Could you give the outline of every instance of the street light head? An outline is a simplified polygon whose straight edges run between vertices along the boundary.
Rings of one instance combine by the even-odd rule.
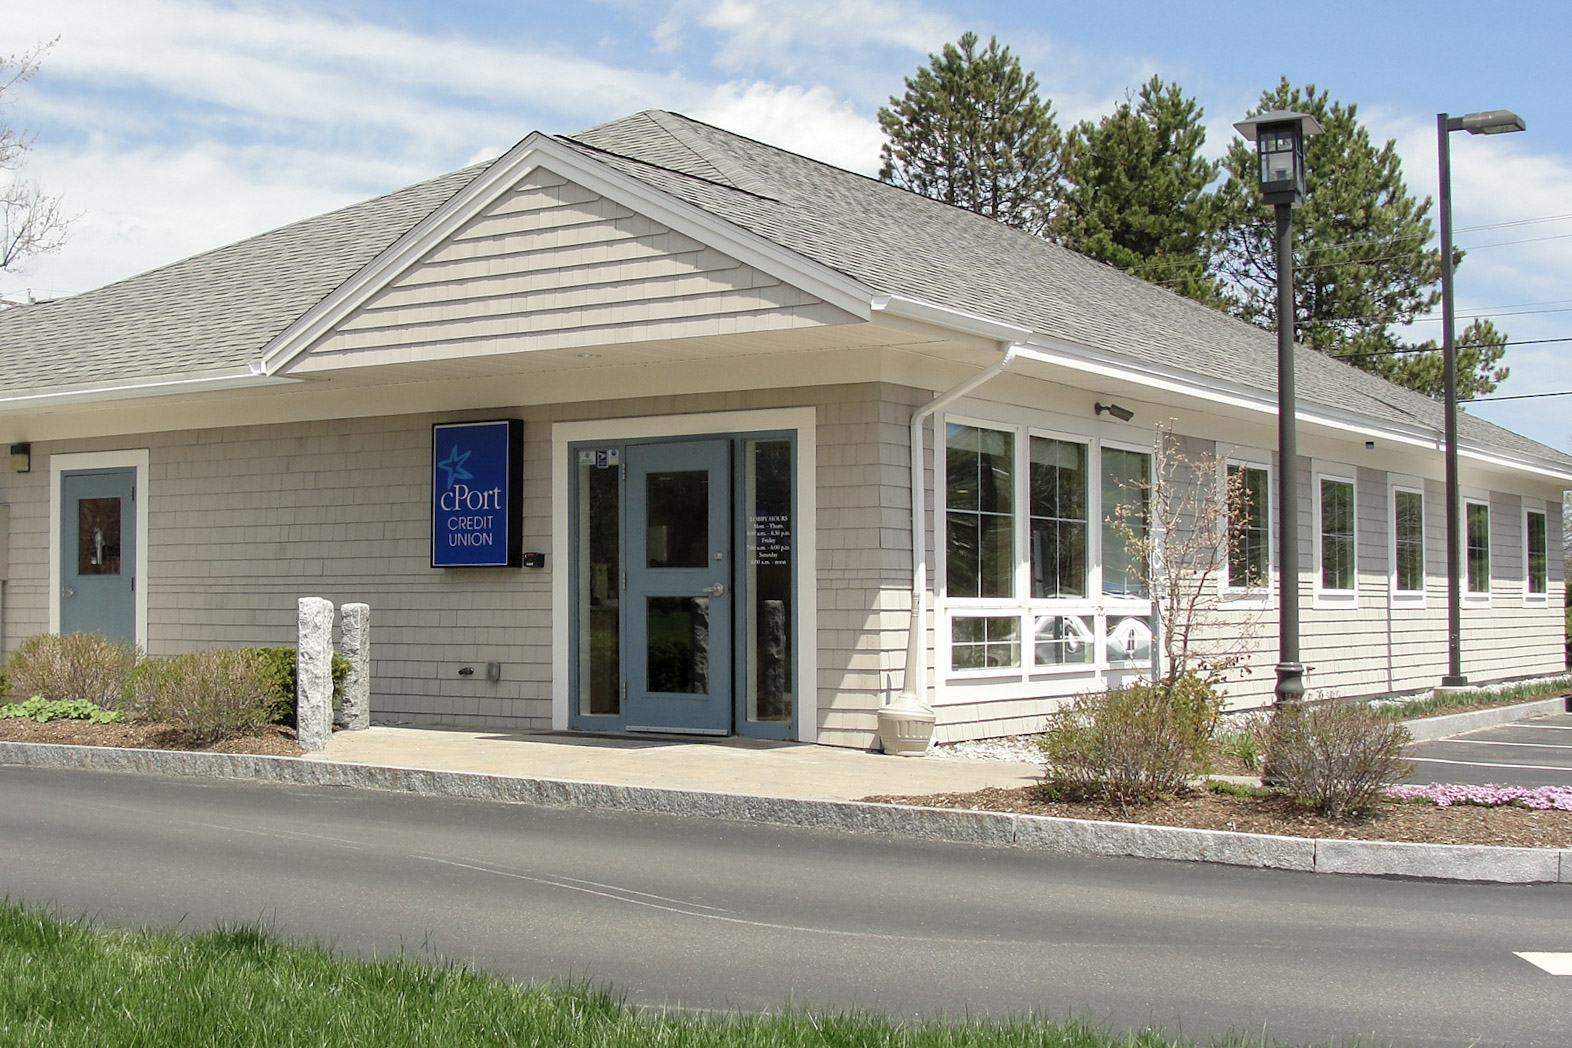
[[[1266,203],[1297,205],[1305,191],[1304,139],[1322,131],[1321,125],[1311,115],[1289,111],[1270,111],[1239,122],[1233,126],[1247,139],[1256,143],[1260,190]]]
[[[1493,110],[1467,114],[1460,118],[1461,129],[1466,130],[1471,134],[1496,134],[1526,131],[1526,124],[1521,117],[1509,110]]]

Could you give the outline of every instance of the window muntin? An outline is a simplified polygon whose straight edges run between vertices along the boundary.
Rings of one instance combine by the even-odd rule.
[[[1228,549],[1227,566],[1227,584],[1230,588],[1243,589],[1264,587],[1269,579],[1270,563],[1270,501],[1269,471],[1264,467],[1230,463],[1227,467],[1227,494],[1230,502],[1226,515]]]
[[[1104,446],[1101,450],[1102,552],[1102,590],[1105,595],[1145,599],[1148,595],[1145,566],[1140,553],[1129,547],[1144,540],[1147,534],[1151,455],[1147,453]]]
[[[1423,593],[1425,585],[1424,512],[1424,500],[1421,492],[1399,489],[1393,492],[1394,588],[1397,593]]]
[[[1525,516],[1526,572],[1525,586],[1527,595],[1543,595],[1547,593],[1548,577],[1548,554],[1547,513],[1529,510]]]
[[[1466,559],[1466,573],[1467,591],[1471,594],[1490,594],[1490,556],[1489,509],[1485,503],[1467,502],[1465,507]]]
[[[946,590],[950,597],[994,598],[1014,596],[1014,438],[1010,432],[952,423],[947,426],[946,485]]]
[[[1325,591],[1353,592],[1355,588],[1355,532],[1354,487],[1352,481],[1322,477],[1319,484],[1320,568],[1321,588]]]
[[[1032,435],[1029,442],[1029,467],[1031,598],[1085,597],[1088,592],[1089,558],[1088,505],[1089,490],[1088,447],[1082,443]]]

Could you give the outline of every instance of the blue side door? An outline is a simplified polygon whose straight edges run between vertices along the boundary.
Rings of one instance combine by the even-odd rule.
[[[136,642],[135,596],[136,518],[134,499],[135,469],[114,469],[62,473],[60,632],[94,632],[130,643]]]
[[[623,667],[628,690],[624,713],[626,729],[726,734],[731,730],[733,682],[732,565],[731,537],[730,444],[726,440],[630,445],[627,450],[628,550],[626,601],[627,642]]]

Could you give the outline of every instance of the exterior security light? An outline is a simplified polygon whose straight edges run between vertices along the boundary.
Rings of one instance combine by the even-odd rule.
[[[1114,404],[1103,404],[1097,401],[1094,405],[1094,414],[1099,416],[1105,413],[1109,413],[1119,420],[1125,422],[1132,421],[1135,412]]]
[[[1248,140],[1255,142],[1258,161],[1259,187],[1265,202],[1272,205],[1285,204],[1296,206],[1305,193],[1304,139],[1321,132],[1322,128],[1315,118],[1307,114],[1289,111],[1272,111],[1235,123],[1235,129]]]
[[[31,443],[17,443],[11,445],[9,450],[11,468],[18,473],[30,473],[31,466],[30,459]]]

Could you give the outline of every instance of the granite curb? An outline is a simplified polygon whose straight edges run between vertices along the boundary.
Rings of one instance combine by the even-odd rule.
[[[1414,742],[1432,741],[1503,724],[1521,719],[1539,717],[1572,711],[1572,697],[1554,697],[1515,704],[1403,721]]]
[[[0,765],[237,780],[321,787],[344,787],[525,804],[722,819],[925,840],[1015,847],[1066,854],[1147,858],[1314,872],[1506,883],[1572,883],[1572,850],[1424,844],[1302,838],[980,811],[899,806],[851,801],[790,799],[721,792],[347,763],[290,757],[8,742],[0,742]]]

